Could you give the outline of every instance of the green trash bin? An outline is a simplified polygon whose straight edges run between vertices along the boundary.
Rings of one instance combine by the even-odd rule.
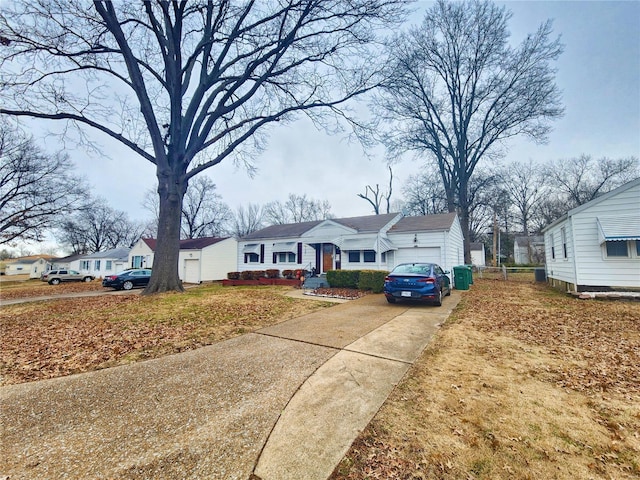
[[[473,269],[471,265],[465,265],[465,266],[468,270],[467,275],[468,273],[468,281],[469,285],[473,285]]]
[[[469,271],[467,267],[463,265],[459,266],[453,266],[454,278],[454,285],[457,290],[469,290]]]

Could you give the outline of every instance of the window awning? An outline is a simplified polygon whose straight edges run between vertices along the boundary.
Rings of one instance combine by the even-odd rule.
[[[598,229],[599,243],[602,244],[607,241],[617,241],[640,240],[640,215],[634,215],[630,216],[602,217],[596,218]]]
[[[334,240],[333,243],[345,251],[349,251],[372,250],[381,253],[398,249],[392,245],[390,240],[380,237],[379,238],[373,237],[363,237],[347,238],[341,237]]]
[[[297,247],[296,242],[282,242],[278,243],[274,243],[273,246],[273,252],[284,253],[296,253]]]
[[[243,247],[243,253],[254,253],[259,254],[260,250],[260,244],[248,244]]]

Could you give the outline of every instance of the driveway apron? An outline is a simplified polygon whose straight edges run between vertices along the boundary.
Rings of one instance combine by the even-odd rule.
[[[60,378],[0,388],[0,421],[1,435],[0,478],[20,479],[57,478],[155,478],[247,479],[251,474],[263,479],[326,479],[360,431],[366,426],[392,389],[426,345],[437,324],[443,321],[457,302],[456,292],[440,309],[423,306],[387,305],[382,295],[372,295],[282,323],[272,327],[200,349],[135,364]]]

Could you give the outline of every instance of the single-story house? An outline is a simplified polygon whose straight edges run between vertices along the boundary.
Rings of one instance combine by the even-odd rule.
[[[514,264],[543,264],[545,256],[544,251],[544,236],[540,235],[531,235],[527,236],[516,236],[514,242]]]
[[[546,274],[551,284],[557,287],[576,292],[618,289],[640,288],[640,177],[568,212],[543,230],[546,256]]]
[[[37,255],[35,256],[27,256],[14,259],[9,259],[5,260],[5,275],[29,275],[29,278],[40,278],[41,274],[47,270],[51,263],[51,261],[54,257],[50,255]]]
[[[80,271],[80,262],[84,255],[85,254],[73,254],[68,256],[55,259],[52,262],[50,269],[70,269]]]
[[[221,238],[215,237],[206,237],[202,238],[180,240],[180,246],[178,272],[181,280],[186,283],[198,283],[226,279],[228,272],[235,271],[237,254],[237,239],[230,237]],[[154,253],[156,246],[156,239],[144,238],[138,241],[129,252],[128,266],[134,268],[151,268],[153,264]]]
[[[456,213],[408,217],[400,213],[386,214],[334,219],[270,226],[252,233],[240,239],[238,245],[237,271],[278,269],[282,271],[300,269],[322,274],[330,270],[349,270],[366,269],[391,271],[397,264],[407,262],[431,262],[439,264],[443,269],[451,271],[454,266],[463,263],[464,253],[462,230]]]
[[[93,253],[85,255],[79,258],[79,265],[78,270],[84,273],[88,273],[96,277],[102,277],[109,275],[116,274],[128,268],[129,262],[129,248],[117,248],[106,251]]]
[[[471,261],[473,266],[486,266],[486,256],[485,247],[484,243],[480,242],[471,242],[470,245]]]

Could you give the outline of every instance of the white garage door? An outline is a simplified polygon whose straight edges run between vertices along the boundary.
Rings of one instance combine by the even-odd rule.
[[[414,248],[399,249],[396,253],[396,265],[402,263],[407,263],[420,262],[441,264],[440,247],[418,247]]]
[[[184,283],[200,283],[199,268],[199,260],[195,259],[191,259],[189,260],[185,260],[185,266]]]

